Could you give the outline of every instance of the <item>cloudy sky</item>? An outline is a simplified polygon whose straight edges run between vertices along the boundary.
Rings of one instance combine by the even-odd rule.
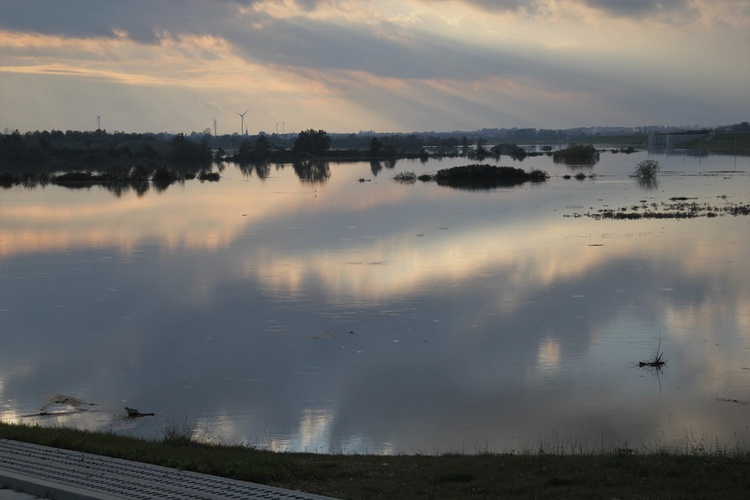
[[[750,0],[370,0],[0,0],[0,130],[96,129],[98,113],[105,130],[190,132],[212,127],[215,118],[219,134],[240,132],[239,112],[248,110],[245,121],[249,132],[296,132],[310,127],[335,132],[379,131],[383,132],[472,130],[487,127],[562,128],[605,125],[718,125],[750,120]]]

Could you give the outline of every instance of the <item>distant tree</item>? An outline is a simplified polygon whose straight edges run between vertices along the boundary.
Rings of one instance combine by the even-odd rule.
[[[382,155],[383,151],[383,146],[382,142],[375,137],[373,137],[370,143],[370,148],[369,150],[370,156],[377,157]]]
[[[140,146],[140,148],[136,151],[135,156],[146,159],[158,159],[158,153],[156,149],[150,144],[147,143]]]
[[[556,163],[593,165],[599,161],[600,155],[593,145],[588,145],[572,144],[565,148],[553,152],[553,161]]]
[[[14,130],[11,134],[5,134],[0,137],[0,159],[7,160],[21,160],[24,156],[25,148],[23,140],[18,130]]]
[[[293,152],[299,156],[308,157],[322,156],[330,147],[331,140],[327,133],[323,130],[316,131],[311,129],[299,133],[293,147]]]
[[[261,135],[256,139],[255,150],[255,155],[256,159],[262,160],[267,158],[270,154],[271,150],[271,146],[266,136],[267,135]]]
[[[236,157],[237,160],[245,162],[250,161],[254,158],[254,153],[252,143],[250,139],[243,139],[240,145]]]
[[[212,158],[211,150],[206,140],[204,139],[197,143],[190,140],[183,134],[181,133],[174,136],[171,141],[168,155],[169,159],[176,162],[185,163],[201,164],[210,162]]]
[[[223,147],[218,147],[214,153],[213,157],[214,161],[218,163],[224,161],[226,154],[226,153]]]
[[[654,179],[661,168],[658,161],[654,160],[644,160],[639,162],[635,170],[635,176],[641,179],[645,180]]]
[[[383,156],[393,159],[397,156],[397,151],[394,145],[390,144],[384,147],[383,152]]]
[[[470,143],[468,137],[464,135],[461,140],[461,145],[463,154],[468,154]]]

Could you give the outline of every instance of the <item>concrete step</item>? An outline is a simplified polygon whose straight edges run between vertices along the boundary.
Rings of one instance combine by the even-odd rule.
[[[252,483],[107,457],[0,439],[0,486],[30,495],[58,500],[111,499],[158,499],[162,500],[221,499],[323,500],[328,497],[319,496]]]

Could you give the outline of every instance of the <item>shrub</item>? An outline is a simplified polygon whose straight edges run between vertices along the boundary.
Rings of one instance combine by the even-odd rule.
[[[576,164],[581,164],[592,165],[598,162],[600,155],[593,145],[582,145],[572,144],[566,148],[553,152],[553,160],[555,163]]]
[[[400,183],[409,184],[416,182],[417,178],[416,174],[414,172],[410,172],[402,172],[395,175],[393,179]]]
[[[639,162],[635,170],[635,176],[641,179],[653,179],[661,168],[658,161],[654,160],[644,160]]]

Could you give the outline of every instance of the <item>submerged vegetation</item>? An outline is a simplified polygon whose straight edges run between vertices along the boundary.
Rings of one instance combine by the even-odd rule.
[[[566,148],[555,151],[552,153],[553,161],[557,163],[573,164],[592,165],[598,162],[600,157],[599,151],[591,144],[587,145],[572,144]]]
[[[635,177],[646,180],[655,178],[657,174],[661,168],[659,162],[655,160],[643,160],[637,164],[634,174]]]
[[[435,180],[439,185],[467,189],[489,189],[497,187],[518,185],[527,182],[544,182],[550,177],[546,172],[536,169],[530,171],[508,166],[497,166],[486,164],[471,164],[473,165],[459,166],[440,170],[433,176],[420,176],[420,180],[426,181]],[[407,174],[412,183],[418,178],[414,173],[408,172],[401,175]]]
[[[151,441],[104,432],[92,432],[60,427],[44,428],[0,423],[0,438],[9,439],[215,475],[344,499],[397,498],[403,499],[436,498],[472,499],[494,498],[693,498],[697,493],[704,498],[745,499],[750,488],[750,457],[740,437],[734,445],[725,445],[687,434],[684,448],[672,448],[656,444],[651,448],[634,449],[628,445],[587,451],[574,440],[567,440],[554,433],[549,440],[531,445],[523,450],[499,453],[478,449],[469,454],[460,452],[438,455],[333,455],[302,453],[277,453],[240,445],[220,445],[199,443],[191,436],[191,422],[183,424],[168,424],[161,441]]]
[[[628,207],[612,208],[601,208],[594,212],[576,213],[564,217],[588,217],[600,220],[676,219],[689,219],[703,217],[710,218],[728,215],[735,216],[750,216],[750,203],[733,203],[726,200],[726,196],[720,196],[719,199],[725,200],[723,205],[718,205],[707,202],[699,203],[696,198],[684,197],[672,197],[666,202],[655,202],[649,203],[645,200],[641,200],[639,204],[635,204]]]
[[[406,172],[401,172],[396,174],[393,178],[396,181],[403,184],[411,184],[415,183],[417,179],[417,175],[414,172],[408,171]]]

